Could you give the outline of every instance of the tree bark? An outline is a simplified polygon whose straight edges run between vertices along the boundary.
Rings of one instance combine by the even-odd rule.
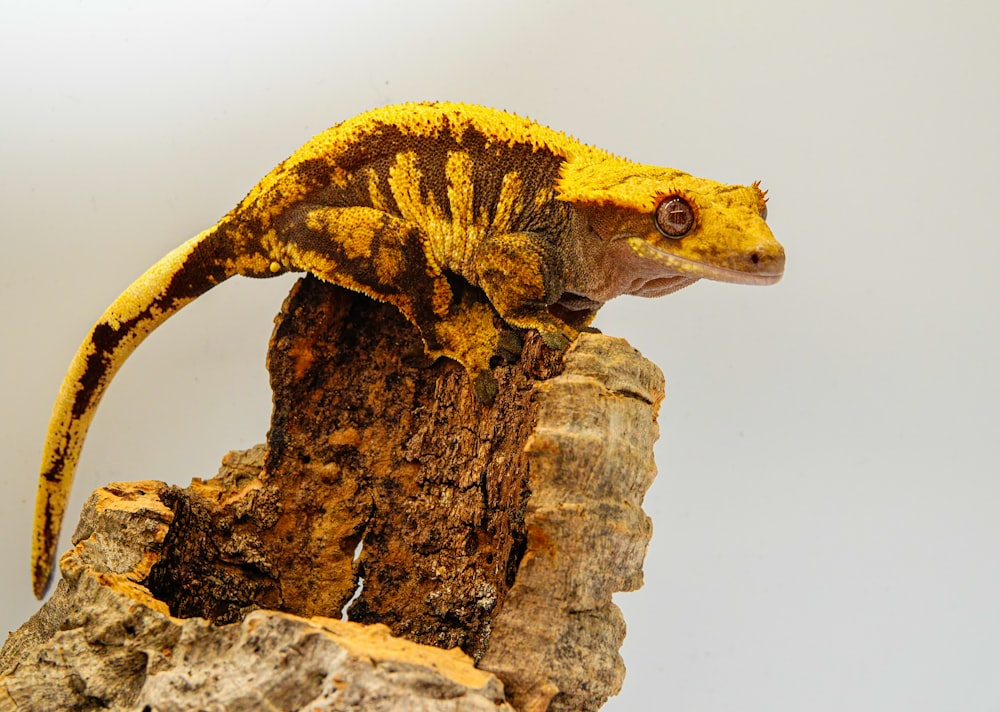
[[[661,372],[620,339],[584,333],[564,355],[545,348],[535,333],[526,335],[520,360],[495,366],[500,392],[492,407],[477,402],[462,367],[445,360],[423,367],[419,337],[394,309],[306,277],[295,286],[278,317],[267,360],[275,399],[267,445],[227,455],[217,477],[180,489],[149,481],[112,485],[91,495],[74,538],[76,546],[60,562],[63,578],[52,598],[0,650],[0,709],[243,709],[271,705],[280,709],[482,709],[553,710],[595,710],[620,689],[624,671],[618,652],[625,626],[611,593],[638,588],[651,525],[639,506],[653,476],[652,449],[663,388]]]

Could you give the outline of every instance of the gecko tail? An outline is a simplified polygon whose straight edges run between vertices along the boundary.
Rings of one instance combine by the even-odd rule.
[[[148,334],[188,303],[234,274],[268,276],[268,260],[262,255],[236,257],[232,238],[221,223],[186,242],[165,256],[135,281],[107,308],[76,352],[62,383],[52,413],[43,452],[35,509],[32,545],[32,579],[35,596],[41,598],[48,586],[62,522],[76,467],[85,437],[100,400],[118,369]]]

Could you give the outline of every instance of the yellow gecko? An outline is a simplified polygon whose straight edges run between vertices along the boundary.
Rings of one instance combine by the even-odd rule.
[[[758,185],[726,185],[675,170],[632,163],[514,114],[456,102],[395,105],[370,111],[317,135],[263,178],[237,206],[213,226],[172,251],[131,284],[101,316],[73,358],[55,403],[44,447],[34,521],[32,568],[34,592],[40,598],[47,586],[72,479],[86,433],[102,395],[121,364],[151,331],[189,302],[231,276],[268,277],[288,272],[303,272],[394,305],[421,332],[428,358],[448,357],[464,365],[479,401],[490,404],[497,393],[489,359],[504,348],[505,336],[484,304],[457,298],[457,278],[480,290],[508,327],[537,330],[550,348],[564,349],[604,302],[622,293],[651,297],[669,294],[702,278],[745,284],[773,284],[783,275],[784,252],[766,224],[766,198]]]

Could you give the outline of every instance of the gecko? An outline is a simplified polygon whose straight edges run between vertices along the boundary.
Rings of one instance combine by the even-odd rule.
[[[510,346],[509,333],[535,329],[547,347],[564,350],[606,301],[621,294],[655,297],[670,294],[701,279],[756,285],[774,284],[784,272],[785,253],[766,223],[766,194],[758,184],[728,185],[672,169],[635,163],[517,115],[472,104],[430,102],[393,105],[369,111],[316,135],[264,177],[237,206],[212,226],[168,253],[131,284],[99,317],[73,358],[57,395],[44,445],[35,510],[31,565],[34,593],[40,599],[48,585],[63,516],[85,436],[100,401],[117,370],[148,334],[192,300],[234,275],[263,278],[299,271],[395,306],[420,333],[428,362],[444,356],[464,366],[475,398],[489,406],[498,391],[490,360]],[[480,291],[486,299],[471,302],[460,295],[464,284]]]

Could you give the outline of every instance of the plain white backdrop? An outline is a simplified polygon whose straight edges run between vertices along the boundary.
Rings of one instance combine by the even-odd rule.
[[[634,160],[676,167],[725,182],[761,181],[770,191],[770,224],[788,254],[786,279],[770,289],[703,283],[661,300],[620,299],[604,308],[597,326],[628,339],[665,370],[668,386],[656,453],[660,474],[644,505],[656,526],[642,591],[616,597],[629,622],[626,688],[605,709],[768,712],[1000,711],[1000,467],[998,463],[1000,188],[1000,7],[994,2],[639,2],[510,0],[506,2],[94,2],[5,2],[0,10],[0,300],[3,310],[0,356],[0,528],[0,631],[13,630],[36,609],[28,578],[28,551],[37,464],[51,404],[70,357],[95,318],[128,283],[163,254],[225,213],[271,168],[315,132],[373,106],[407,100],[444,99],[481,103],[522,113]],[[63,550],[87,492],[110,481],[155,478],[180,484],[213,474],[224,451],[263,441],[271,408],[263,359],[272,321],[291,280],[235,280],[206,295],[156,332],[118,375],[93,425],[71,501]]]

